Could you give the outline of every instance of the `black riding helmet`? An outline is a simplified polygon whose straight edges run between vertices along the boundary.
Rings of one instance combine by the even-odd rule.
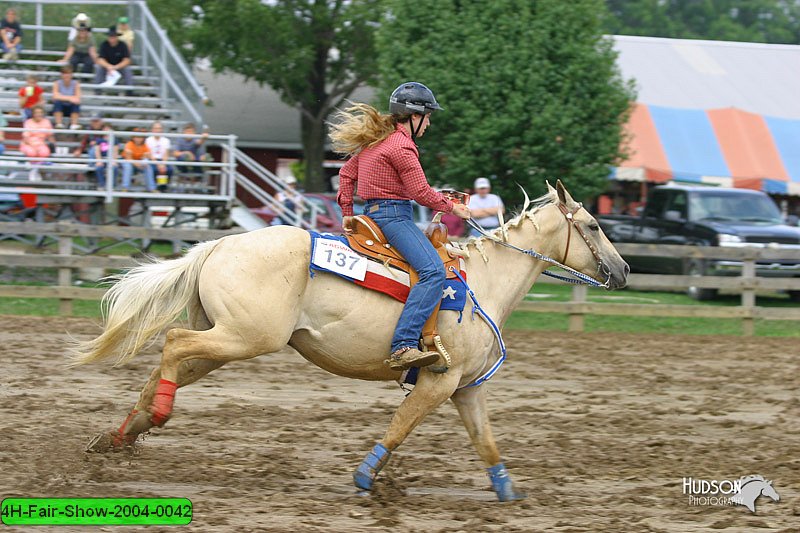
[[[407,117],[413,114],[427,115],[442,109],[439,105],[433,93],[429,88],[422,84],[417,82],[406,82],[397,87],[392,93],[389,100],[389,110],[391,114],[403,117]],[[414,132],[412,127],[412,139],[415,139],[417,133],[421,126],[421,122]]]

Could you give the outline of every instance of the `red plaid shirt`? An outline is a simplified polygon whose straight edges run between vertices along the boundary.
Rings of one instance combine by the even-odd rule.
[[[413,200],[433,210],[449,213],[453,210],[453,203],[443,195],[430,187],[420,163],[418,150],[409,133],[402,125],[397,125],[396,131],[377,145],[363,150],[346,162],[340,171],[340,185],[337,200],[345,216],[353,216],[353,194],[357,184],[357,195],[365,200],[378,199],[390,199]]]

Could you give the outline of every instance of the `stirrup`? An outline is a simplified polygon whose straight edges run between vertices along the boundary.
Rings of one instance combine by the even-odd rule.
[[[432,364],[438,361],[439,357],[439,352],[422,352],[416,348],[408,347],[404,347],[392,353],[389,358],[384,361],[385,364],[389,365],[392,370],[399,371],[406,370],[412,367],[424,367]]]

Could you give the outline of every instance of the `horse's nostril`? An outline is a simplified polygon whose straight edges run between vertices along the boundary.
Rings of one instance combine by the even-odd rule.
[[[624,273],[626,277],[627,277],[630,272],[630,268],[628,264],[626,263],[624,263]]]

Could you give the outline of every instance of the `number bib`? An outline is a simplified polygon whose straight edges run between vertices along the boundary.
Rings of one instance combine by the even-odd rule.
[[[312,259],[313,264],[323,269],[360,281],[364,281],[367,268],[367,259],[357,254],[347,246],[337,241],[326,239],[317,239],[314,249],[314,253]]]

